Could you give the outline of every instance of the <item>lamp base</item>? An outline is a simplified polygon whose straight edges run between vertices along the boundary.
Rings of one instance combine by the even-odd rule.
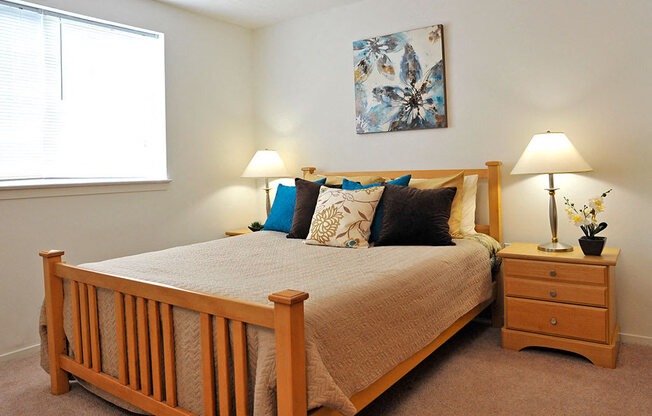
[[[538,250],[549,252],[568,252],[573,251],[573,246],[564,243],[556,242],[549,242],[545,243],[538,244]]]

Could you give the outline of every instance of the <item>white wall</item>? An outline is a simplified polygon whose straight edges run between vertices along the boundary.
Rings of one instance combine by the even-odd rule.
[[[595,171],[589,174],[556,176],[560,196],[567,195],[579,202],[613,186],[614,190],[606,201],[608,245],[623,248],[617,271],[617,309],[621,330],[626,340],[652,343],[652,260],[649,237],[652,226],[648,212],[652,206],[651,132],[649,117],[651,106],[652,33],[649,29],[652,2],[630,0],[622,2],[586,0],[519,1],[369,0],[281,23],[255,32],[255,97],[258,145],[277,149],[292,170],[309,164],[327,170],[416,169],[482,167],[486,160],[503,160],[503,211],[505,240],[539,242],[549,239],[546,176],[509,176],[509,172],[534,133],[549,130],[565,131]],[[365,135],[355,135],[352,41],[440,23],[444,24],[449,128]],[[581,233],[560,218],[560,239],[576,244]]]
[[[56,248],[66,250],[65,258],[71,265],[222,237],[225,229],[241,227],[253,219],[256,194],[253,181],[239,177],[255,150],[251,125],[253,107],[250,83],[252,72],[252,33],[248,30],[147,0],[86,1],[82,0],[39,0],[44,5],[165,33],[166,47],[167,133],[169,174],[173,182],[160,191],[25,199],[0,200],[0,355],[38,343],[37,322],[39,309],[43,296],[43,283],[39,250]],[[39,190],[29,195],[44,195]]]

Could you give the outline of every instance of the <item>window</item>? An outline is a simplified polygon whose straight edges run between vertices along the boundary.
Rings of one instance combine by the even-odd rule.
[[[50,183],[146,181],[167,180],[165,137],[164,44],[162,34],[86,18],[23,3],[16,3],[0,0],[0,187]]]

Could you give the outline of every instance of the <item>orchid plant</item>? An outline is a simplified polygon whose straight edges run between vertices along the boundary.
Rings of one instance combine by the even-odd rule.
[[[604,199],[612,190],[612,188],[602,193],[599,197],[590,199],[581,209],[576,208],[575,204],[566,197],[564,199],[566,208],[565,210],[568,215],[569,222],[579,227],[584,233],[587,238],[593,239],[597,238],[596,235],[607,227],[607,222],[602,222],[598,223],[597,218],[598,213],[604,211]]]

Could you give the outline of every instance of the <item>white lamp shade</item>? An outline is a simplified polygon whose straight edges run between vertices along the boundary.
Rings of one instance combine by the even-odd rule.
[[[241,176],[244,177],[263,178],[288,176],[288,172],[278,153],[272,150],[258,150],[255,154]]]
[[[535,134],[513,169],[511,174],[543,174],[566,173],[586,172],[594,170],[582,157],[564,133],[555,132]]]

